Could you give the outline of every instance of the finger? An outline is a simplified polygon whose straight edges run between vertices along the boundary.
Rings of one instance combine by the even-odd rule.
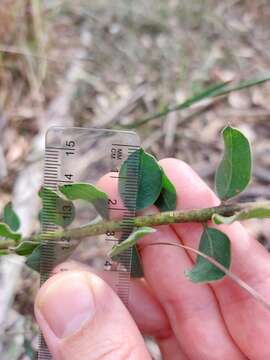
[[[270,313],[258,303],[248,294],[230,279],[226,279],[210,285],[214,290],[219,302],[223,317],[231,334],[238,345],[247,356],[251,359],[265,359],[270,357],[270,348],[268,340],[270,317]],[[270,258],[268,252],[254,239],[250,237],[244,228],[240,223],[235,223],[229,226],[222,225],[217,227],[228,235],[232,244],[232,271],[263,295],[270,300]],[[178,209],[202,208],[216,205],[220,202],[210,189],[188,165],[180,161],[173,159],[166,159],[159,162],[174,184],[179,195]],[[185,244],[197,248],[202,230],[201,225],[189,224],[175,224],[173,227]]]
[[[159,226],[154,234],[147,235],[139,242],[140,252],[142,256],[142,260],[146,279],[164,308],[176,337],[180,346],[188,357],[193,360],[202,359],[229,359],[240,360],[244,358],[233,342],[227,330],[222,317],[215,297],[211,289],[207,286],[201,286],[192,283],[184,276],[184,271],[192,266],[191,260],[184,250],[170,246],[148,246],[150,243],[169,242],[179,243],[179,239],[171,227],[167,226]],[[152,214],[155,210],[149,210]]]
[[[187,356],[185,354],[180,347],[178,341],[175,336],[172,333],[171,335],[165,338],[158,339],[158,344],[162,354],[162,359],[165,360],[188,360]]]
[[[172,228],[168,226],[159,226],[154,234],[146,236],[140,243],[143,265],[146,279],[153,290],[154,294],[161,303],[169,319],[171,327],[175,333],[180,346],[187,355],[192,359],[202,359],[205,354],[211,354],[214,360],[219,357],[237,359],[242,359],[239,351],[233,343],[227,331],[219,310],[215,297],[209,287],[201,287],[193,284],[184,277],[184,270],[191,267],[192,263],[188,255],[184,250],[176,251],[171,247],[156,246],[146,247],[142,245],[151,242],[162,242],[167,241],[178,242],[179,239]],[[117,183],[112,181],[108,174],[99,181],[98,186],[109,195],[112,199],[118,199],[118,194]],[[158,211],[154,208],[146,210],[150,212]],[[199,339],[194,343],[193,338]],[[207,322],[207,331],[205,325]]]
[[[70,360],[115,359],[150,360],[150,356],[145,347],[142,336],[125,307],[110,287],[101,279],[95,275],[88,272],[78,271],[71,271],[58,274],[50,278],[40,289],[35,304],[35,314],[49,348],[55,360]]]
[[[138,327],[144,334],[156,337],[167,337],[171,332],[168,320],[163,309],[154,296],[151,290],[144,280],[140,279],[131,279],[129,293],[129,310]],[[59,265],[55,268],[54,273],[58,273],[62,271],[89,271],[96,274],[106,282],[116,293],[116,286],[114,277],[112,273],[108,271],[98,271],[86,265],[74,261],[70,261]]]

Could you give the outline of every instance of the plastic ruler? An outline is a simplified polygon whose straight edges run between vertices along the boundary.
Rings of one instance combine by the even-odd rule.
[[[134,154],[128,162],[125,182],[126,186],[121,196],[128,205],[128,209],[119,204],[116,199],[109,199],[108,207],[111,212],[115,213],[120,212],[124,222],[121,239],[117,239],[114,233],[105,234],[105,242],[111,245],[126,238],[133,229],[133,219],[136,213],[137,190],[139,167],[139,155],[140,141],[138,135],[133,132],[86,128],[51,127],[48,131],[46,137],[44,168],[44,187],[57,192],[59,185],[81,182],[95,183],[102,175],[109,174],[113,181],[118,181],[121,163],[127,159],[129,155]],[[42,285],[50,277],[54,268],[60,260],[72,255],[72,248],[69,244],[70,239],[62,239],[54,240],[52,234],[60,228],[49,220],[53,217],[49,216],[42,221],[42,242],[40,272]],[[130,249],[122,254],[118,264],[111,265],[107,260],[104,265],[106,270],[114,271],[117,291],[119,296],[126,305],[128,304],[132,254]],[[45,193],[43,200],[43,207],[47,213],[55,214],[61,212],[62,216],[70,216],[70,209],[67,205],[61,208]],[[38,360],[48,360],[52,357],[41,334],[38,355]],[[75,218],[75,224],[82,225],[86,218],[96,215],[91,213],[86,216],[82,210],[82,220],[79,213]]]

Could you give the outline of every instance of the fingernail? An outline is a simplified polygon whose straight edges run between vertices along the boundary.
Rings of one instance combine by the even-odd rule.
[[[37,299],[37,309],[41,314],[51,329],[58,338],[63,338],[72,335],[81,329],[86,322],[90,321],[94,314],[95,308],[94,298],[89,284],[84,274],[72,272],[60,277],[43,289],[41,289]]]

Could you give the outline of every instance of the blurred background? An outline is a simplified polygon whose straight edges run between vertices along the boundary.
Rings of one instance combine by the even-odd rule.
[[[270,56],[270,0],[135,0],[0,0],[0,211],[10,199],[21,219],[21,231],[27,235],[39,229],[37,216],[40,205],[37,193],[42,183],[42,170],[45,132],[49,126],[56,125],[111,128],[134,127],[141,137],[143,147],[159,158],[171,156],[187,161],[211,186],[222,149],[220,130],[229,123],[245,132],[252,144],[254,160],[252,184],[241,197],[243,201],[270,198],[270,123],[270,82],[240,91],[234,91],[219,97],[210,97],[183,110],[167,112],[169,106],[175,106],[212,85],[226,81],[238,82],[262,78],[269,74]],[[0,261],[0,346],[1,360],[32,359],[37,343],[37,327],[33,319],[33,300],[39,285],[39,275],[24,266],[24,259],[16,256],[2,257]],[[258,222],[254,220],[246,223],[248,230],[267,246],[270,238],[270,223],[266,220]],[[88,253],[89,261],[104,257],[104,250],[96,243]],[[161,359],[154,342],[148,341],[155,360]],[[160,112],[167,115],[151,116]]]

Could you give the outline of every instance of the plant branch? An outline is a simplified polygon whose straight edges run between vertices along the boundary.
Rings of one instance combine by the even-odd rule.
[[[19,243],[23,242],[42,243],[51,240],[63,243],[70,242],[71,239],[77,240],[86,237],[95,236],[108,233],[121,231],[126,227],[151,227],[163,225],[167,225],[177,223],[204,223],[210,220],[215,213],[227,217],[232,216],[242,211],[249,211],[253,209],[264,208],[270,209],[270,202],[250,202],[248,203],[228,204],[224,203],[218,206],[206,208],[189,210],[178,210],[147,215],[137,216],[134,218],[123,220],[119,220],[101,221],[97,223],[88,224],[75,228],[60,230],[50,233],[38,233],[26,238],[22,238]],[[18,242],[10,239],[2,239],[0,241],[0,250],[6,250],[18,245]],[[264,217],[269,217],[269,213]]]
[[[1,239],[0,242],[0,250],[6,250],[13,246],[15,246],[17,244],[16,241],[9,239]]]
[[[218,206],[206,208],[183,211],[179,210],[159,213],[157,214],[138,216],[131,220],[119,220],[103,221],[93,224],[87,224],[80,227],[56,231],[52,233],[48,234],[41,233],[34,235],[29,238],[22,239],[22,241],[41,242],[46,240],[63,241],[69,241],[72,239],[80,239],[85,237],[94,236],[105,234],[108,232],[113,232],[122,231],[124,227],[128,226],[137,227],[167,225],[175,223],[185,223],[190,222],[203,223],[211,220],[213,214],[218,214],[224,216],[231,216],[241,211],[249,211],[250,209],[262,207],[270,207],[270,202],[259,202],[253,203],[226,204],[222,204]]]

